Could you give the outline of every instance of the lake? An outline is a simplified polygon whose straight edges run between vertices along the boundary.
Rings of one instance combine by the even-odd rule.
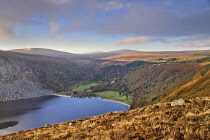
[[[43,97],[29,99],[13,101],[4,102],[0,102],[0,135],[2,135],[14,132],[45,126],[47,124],[54,124],[63,122],[80,118],[94,116],[110,112],[121,111],[125,111],[129,109],[129,106],[127,105],[116,102],[105,100],[98,98],[72,98],[60,96],[45,96]]]

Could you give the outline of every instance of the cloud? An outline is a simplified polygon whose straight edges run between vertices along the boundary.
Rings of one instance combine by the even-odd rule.
[[[188,12],[184,13],[180,13],[174,12],[169,8],[165,6],[161,5],[154,6],[143,4],[139,5],[137,4],[136,6],[132,6],[132,8],[127,13],[122,16],[115,19],[111,20],[106,23],[106,27],[105,27],[103,32],[105,33],[118,34],[131,34],[147,36],[184,36],[200,34],[210,34],[210,25],[209,27],[210,19],[210,9],[204,11],[202,10],[192,13]]]
[[[107,1],[101,4],[99,4],[99,8],[104,8],[106,12],[107,11],[108,11],[120,9],[128,6],[128,4],[124,4],[122,0],[114,0],[110,1]]]
[[[0,25],[0,40],[5,39],[11,38],[13,35],[14,37],[14,35],[13,31],[9,28],[5,27],[1,27]]]
[[[176,37],[177,36],[210,35],[210,8],[208,0],[201,0],[197,1],[191,0],[185,1],[179,0],[175,1],[171,0],[139,1],[117,0],[8,0],[0,0],[0,27],[2,36],[10,37],[15,34],[13,30],[16,25],[32,26],[35,24],[44,24],[49,25],[49,34],[61,34],[67,32],[78,31],[82,32],[87,31],[94,31],[100,34],[116,34],[120,35],[123,34],[137,36],[169,37],[170,36]]]
[[[141,44],[146,43],[154,41],[153,40],[147,37],[143,36],[140,36],[136,37],[132,37],[121,40],[115,41],[114,43],[115,45],[119,45],[134,44]]]
[[[181,44],[181,47],[188,48],[200,48],[209,47],[210,49],[210,37],[202,39],[192,41],[188,41]]]

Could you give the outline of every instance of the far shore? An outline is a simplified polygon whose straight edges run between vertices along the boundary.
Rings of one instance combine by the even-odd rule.
[[[130,107],[131,106],[127,104],[119,101],[111,100],[101,98],[104,100],[116,102],[126,105]]]
[[[97,96],[99,97],[90,97],[93,98],[100,98],[104,100],[115,102],[120,103],[126,105],[130,107],[131,106],[127,104],[119,101],[114,100],[110,100],[102,98],[103,97]],[[68,95],[54,94],[52,94],[56,96],[67,97],[71,98],[75,98],[77,97],[73,97]],[[85,98],[84,96],[83,98]]]

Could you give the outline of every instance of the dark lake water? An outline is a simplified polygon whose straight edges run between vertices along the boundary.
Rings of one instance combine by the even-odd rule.
[[[12,125],[9,127],[0,129],[0,135],[2,135],[10,133],[39,127],[43,126],[47,124],[52,124],[59,123],[80,118],[94,116],[110,112],[119,111],[125,111],[129,109],[129,106],[116,102],[109,101],[97,98],[72,98],[57,96],[47,96],[31,99],[22,100],[5,102],[0,102],[0,125],[6,124],[6,125],[12,122]]]

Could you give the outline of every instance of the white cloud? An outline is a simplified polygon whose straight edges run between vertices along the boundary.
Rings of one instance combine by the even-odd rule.
[[[139,36],[137,37],[132,37],[121,40],[115,41],[114,43],[115,45],[119,45],[134,44],[140,44],[149,42],[154,41],[154,40],[144,36]]]
[[[210,37],[208,38],[202,39],[193,41],[189,41],[185,42],[182,44],[181,43],[181,47],[188,48],[198,48],[209,47],[210,49]]]
[[[119,0],[114,0],[116,1],[112,1],[104,2],[102,5],[101,3],[99,7],[101,7],[105,9],[105,11],[115,10],[123,8],[127,6],[126,4],[123,4],[123,2]]]

